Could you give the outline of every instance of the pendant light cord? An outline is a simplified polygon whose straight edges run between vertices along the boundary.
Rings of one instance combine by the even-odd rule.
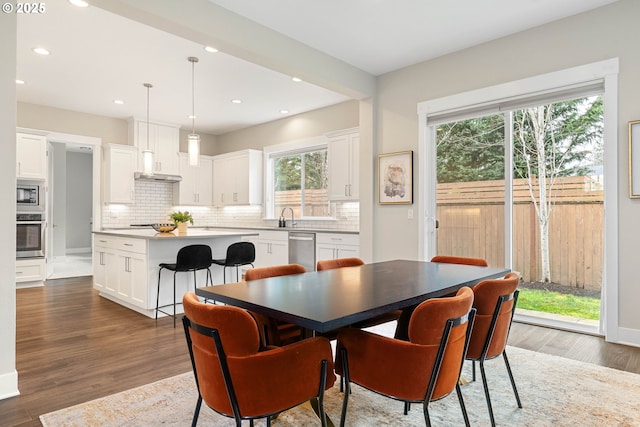
[[[188,59],[192,64],[192,116],[191,114],[192,122],[192,134],[195,134],[195,63],[199,61],[197,57],[189,57]]]
[[[150,92],[150,88],[153,87],[152,84],[148,83],[144,83],[144,85],[147,89],[147,139],[146,137],[147,141],[146,147],[148,152],[149,150],[149,130],[150,126],[149,121],[149,108],[150,102],[149,104]]]

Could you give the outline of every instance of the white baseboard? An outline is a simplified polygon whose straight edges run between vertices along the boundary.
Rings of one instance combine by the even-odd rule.
[[[87,248],[67,248],[65,252],[66,252],[67,255],[72,254],[84,254],[91,253],[91,248],[89,247],[85,247]]]
[[[622,328],[618,328],[617,339],[614,343],[638,347],[640,347],[640,330],[627,328]]]
[[[2,375],[0,375],[0,400],[16,396],[18,396],[20,393],[18,389],[18,374],[16,370]]]

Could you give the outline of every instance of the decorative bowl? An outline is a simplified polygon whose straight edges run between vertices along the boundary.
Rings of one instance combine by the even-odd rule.
[[[163,224],[157,223],[159,224],[153,224],[151,225],[154,230],[158,232],[165,233],[171,232],[175,230],[177,225],[168,223]]]

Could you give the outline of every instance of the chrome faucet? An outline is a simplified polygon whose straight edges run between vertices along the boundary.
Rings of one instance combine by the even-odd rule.
[[[294,218],[294,212],[292,208],[290,207],[287,207],[283,208],[281,213],[281,217],[284,218],[284,214],[287,209],[289,209],[291,213],[291,226],[294,227],[297,225]]]

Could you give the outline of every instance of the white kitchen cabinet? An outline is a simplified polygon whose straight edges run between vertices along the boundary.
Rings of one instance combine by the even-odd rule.
[[[239,205],[258,205],[262,203],[262,172],[263,168],[262,157],[262,152],[257,150],[244,150],[215,156],[213,164],[213,189],[214,205],[218,206]]]
[[[359,257],[359,235],[355,234],[337,233],[316,233],[316,262],[322,260],[352,257]]]
[[[42,284],[45,279],[45,258],[25,258],[25,259],[16,259],[16,283],[24,283],[33,282],[38,285]],[[27,286],[34,286],[31,284]]]
[[[93,261],[94,287],[105,294],[110,295],[135,306],[146,309],[148,304],[147,267],[147,251],[146,240],[116,237],[110,237],[101,235],[94,238]]]
[[[243,237],[242,240],[254,243],[256,251],[256,258],[254,264],[255,267],[264,267],[277,265],[288,264],[288,231],[280,231],[260,230],[258,236],[251,236]]]
[[[153,173],[179,175],[179,161],[178,157],[179,149],[179,126],[166,123],[149,122],[148,127],[149,140],[148,142],[149,148],[153,153]],[[140,172],[144,171],[143,157],[142,152],[147,149],[147,121],[136,118],[131,118],[129,122],[129,133],[134,145],[138,150],[138,161],[136,170]]]
[[[190,166],[187,153],[180,153],[179,158],[179,173],[183,180],[174,184],[173,198],[176,205],[211,206],[213,203],[213,158],[208,156],[200,156],[200,161],[198,166]]]
[[[137,162],[137,149],[131,146],[119,144],[108,144],[104,146],[105,163],[104,166],[104,203],[131,204],[135,202],[135,187],[134,174]]]
[[[47,180],[47,162],[46,158],[47,154],[47,142],[44,136],[20,133],[17,133],[16,140],[16,177],[19,179],[30,179]]]
[[[328,156],[329,178],[328,183],[330,200],[346,201],[359,199],[359,133],[357,128],[343,131],[326,134],[329,140],[328,145]]]

